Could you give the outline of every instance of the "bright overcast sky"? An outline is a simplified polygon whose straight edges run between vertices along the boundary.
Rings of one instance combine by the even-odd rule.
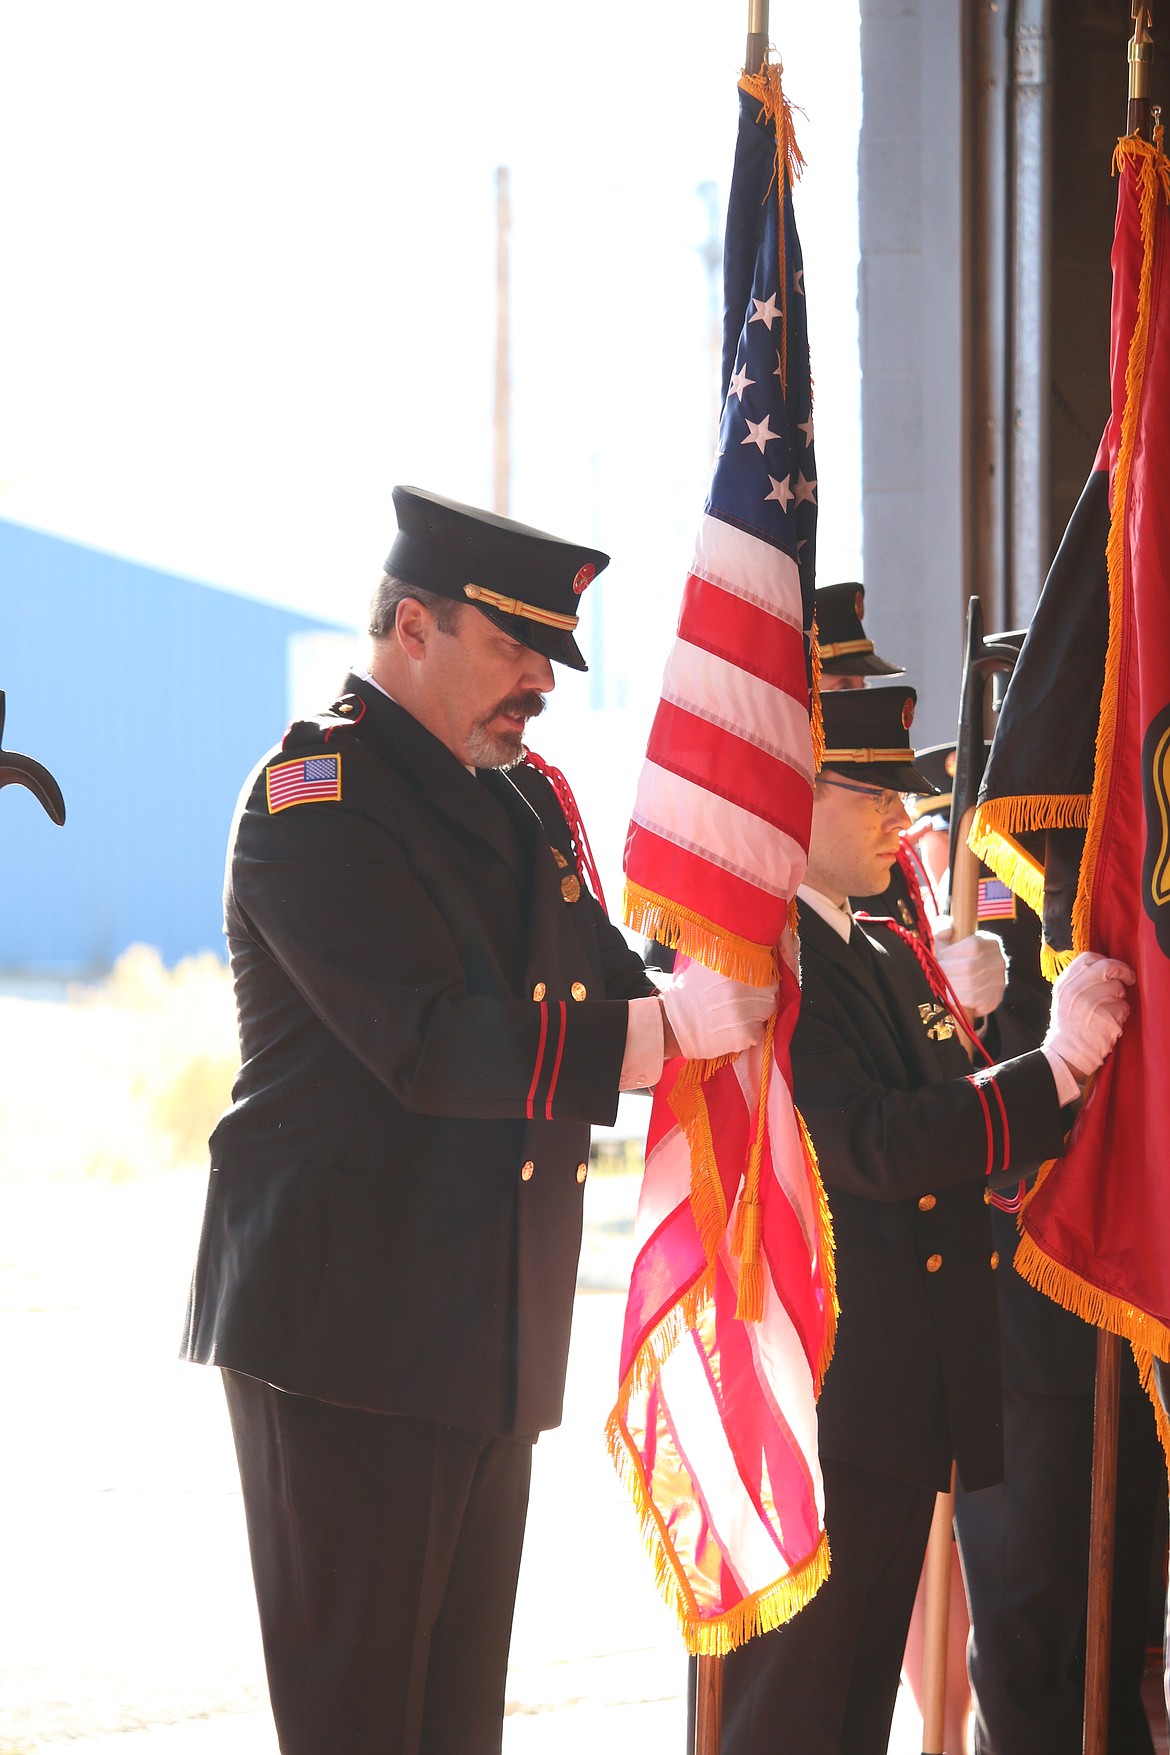
[[[358,619],[394,531],[389,486],[399,479],[490,504],[495,165],[511,166],[513,191],[514,516],[608,548],[607,641],[617,621],[634,658],[674,616],[713,449],[703,182],[717,185],[720,230],[734,140],[747,5],[716,0],[592,0],[586,5],[451,0],[441,6],[333,0],[328,7],[239,0],[180,7],[167,0],[29,0],[8,10],[0,85],[0,217],[7,265],[0,300],[0,513],[102,548],[345,622]],[[860,542],[856,159],[860,103],[856,7],[772,2],[771,27],[809,168],[798,194],[817,397],[821,580],[858,575]]]

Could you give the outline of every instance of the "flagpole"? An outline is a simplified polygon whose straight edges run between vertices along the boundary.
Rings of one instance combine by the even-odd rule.
[[[1113,1577],[1116,1513],[1120,1363],[1120,1338],[1102,1327],[1097,1333],[1088,1577],[1083,1755],[1107,1755]],[[1142,0],[1132,0],[1133,34],[1127,47],[1128,72],[1127,134],[1152,138],[1150,82],[1153,52],[1151,7]]]
[[[700,1656],[697,1660],[694,1755],[720,1755],[722,1710],[722,1659],[716,1656]],[[745,56],[745,71],[750,74],[759,73],[766,60],[769,34],[769,0],[748,0],[748,29]]]

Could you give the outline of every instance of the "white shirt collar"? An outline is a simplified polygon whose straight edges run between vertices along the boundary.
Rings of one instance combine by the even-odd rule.
[[[842,907],[811,886],[802,883],[797,892],[798,898],[829,925],[843,941],[848,942],[853,922],[853,917],[848,902]]]

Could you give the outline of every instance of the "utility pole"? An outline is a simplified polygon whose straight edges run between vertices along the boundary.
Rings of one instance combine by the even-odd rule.
[[[510,507],[511,460],[510,272],[510,182],[508,166],[496,168],[496,234],[497,240],[495,376],[493,428],[493,511],[507,517]]]

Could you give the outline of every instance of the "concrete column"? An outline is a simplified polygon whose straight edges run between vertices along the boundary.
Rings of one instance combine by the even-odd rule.
[[[861,251],[859,283],[862,375],[863,547],[868,626],[882,654],[903,662],[921,700],[915,736],[923,744],[954,736],[966,595],[963,515],[964,421],[962,209],[963,171],[962,0],[861,0],[863,108],[859,164]]]

